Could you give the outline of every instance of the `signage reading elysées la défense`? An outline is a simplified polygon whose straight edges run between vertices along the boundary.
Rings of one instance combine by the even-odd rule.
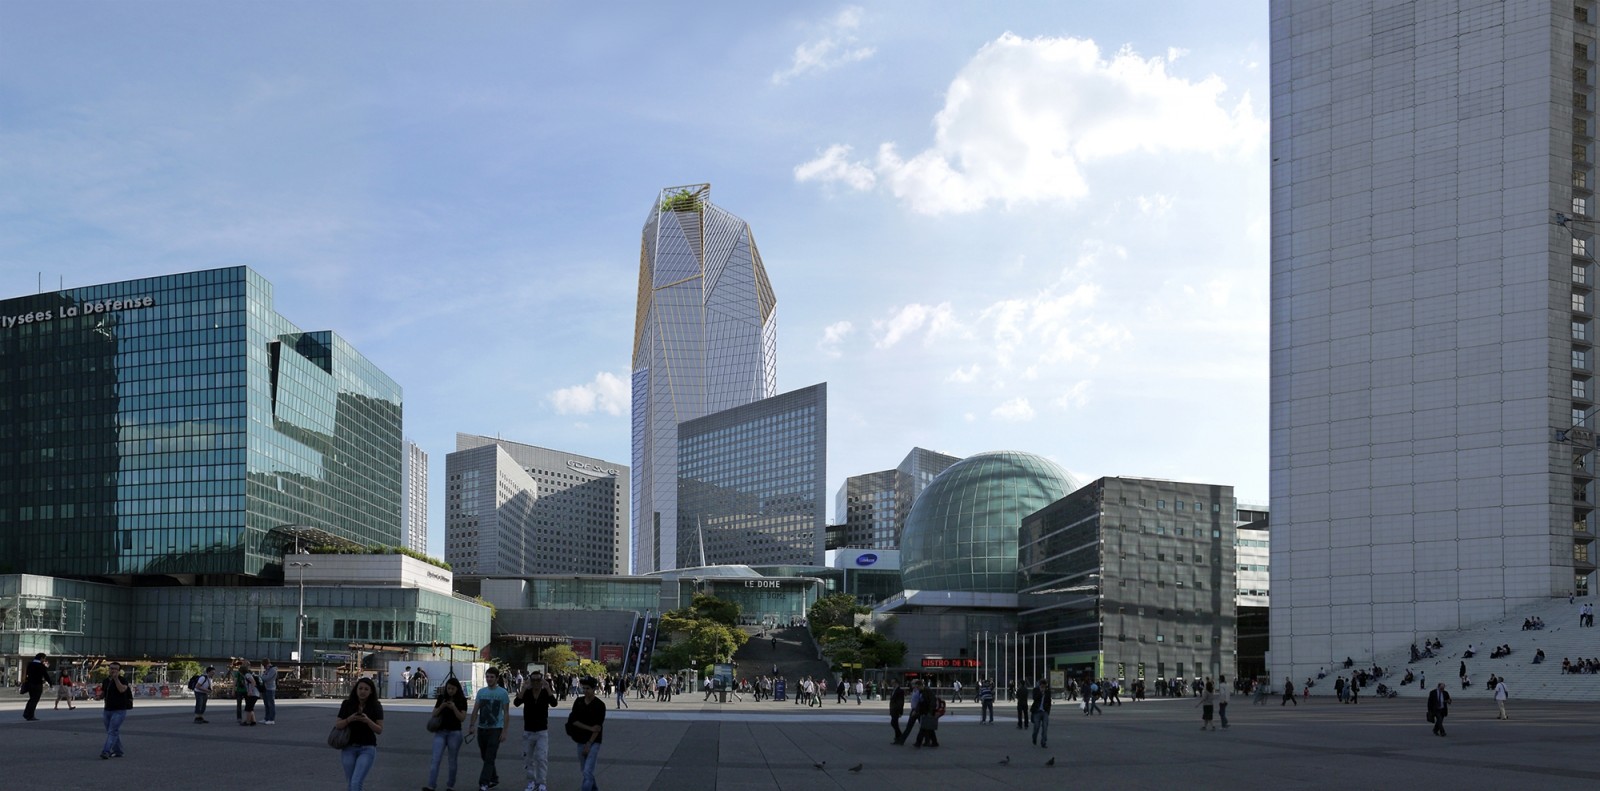
[[[572,470],[592,475],[602,475],[617,476],[619,472],[615,469],[608,469],[575,460],[569,460],[566,465]]]
[[[41,323],[57,319],[152,307],[155,303],[153,297],[143,296],[126,299],[109,299],[63,306],[58,313],[55,309],[12,315],[0,316],[0,328],[10,328],[25,324]]]

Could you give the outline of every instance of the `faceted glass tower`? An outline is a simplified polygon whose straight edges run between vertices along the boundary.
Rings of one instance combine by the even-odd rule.
[[[709,202],[709,184],[663,189],[651,210],[642,233],[639,291],[632,370],[633,574],[679,567],[677,548],[678,425],[683,422],[773,396],[776,392],[776,336],[775,297],[748,224]]]

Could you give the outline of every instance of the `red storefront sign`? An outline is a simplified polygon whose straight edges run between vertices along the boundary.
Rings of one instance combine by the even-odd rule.
[[[571,646],[580,659],[593,659],[595,641],[590,638],[571,638]]]
[[[936,668],[977,669],[981,666],[979,660],[975,658],[958,658],[924,657],[922,663],[922,668]]]

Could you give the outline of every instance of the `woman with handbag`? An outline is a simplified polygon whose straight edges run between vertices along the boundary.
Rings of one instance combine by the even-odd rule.
[[[434,791],[442,758],[448,756],[447,790],[453,791],[456,779],[459,753],[462,743],[462,724],[466,718],[468,704],[459,681],[452,675],[445,682],[441,689],[427,726],[434,734],[432,753],[428,781],[423,791]]]
[[[345,743],[341,748],[341,759],[348,785],[348,791],[362,791],[364,781],[376,758],[376,737],[383,731],[383,711],[372,679],[362,677],[355,682],[348,697],[341,704],[335,726],[329,740],[331,745],[340,740],[338,732],[343,730]]]

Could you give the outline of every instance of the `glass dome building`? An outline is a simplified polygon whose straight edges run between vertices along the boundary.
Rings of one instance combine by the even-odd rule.
[[[1034,454],[1012,451],[1000,451],[975,454],[951,466],[932,481],[914,502],[901,539],[902,570],[905,589],[1014,594],[1017,590],[1018,537],[1022,519],[1074,491],[1082,485],[1057,464]]]

